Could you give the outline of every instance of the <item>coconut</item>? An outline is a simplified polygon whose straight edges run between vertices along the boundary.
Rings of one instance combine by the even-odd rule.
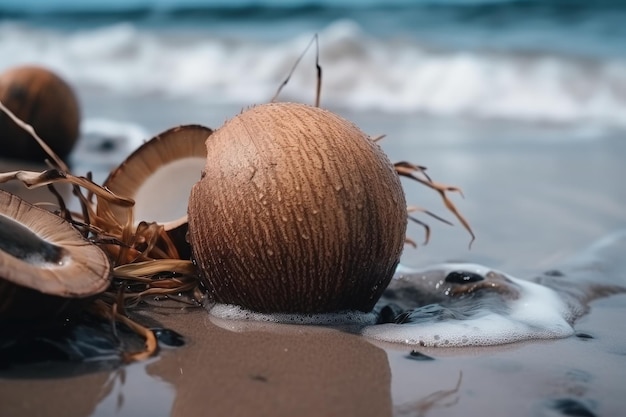
[[[187,203],[191,188],[198,180],[206,161],[206,152],[205,141],[213,130],[199,125],[186,125],[169,129],[146,142],[135,151],[117,168],[113,170],[102,185],[117,195],[133,199],[135,204],[132,210],[132,228],[137,229],[141,223],[159,223],[171,237],[177,247],[181,258],[188,257],[190,252],[185,237],[187,230]],[[111,224],[123,227],[129,220],[128,208],[102,201],[97,208],[98,215],[104,217],[109,213],[114,219]]]
[[[189,236],[194,260],[210,297],[217,302],[239,305],[257,312],[321,313],[348,310],[370,311],[391,279],[400,257],[405,238],[407,219],[405,197],[396,171],[380,147],[356,126],[333,113],[316,107],[291,103],[271,103],[251,108],[228,121],[206,141],[207,159],[200,181],[193,186],[188,206]]]
[[[71,152],[77,140],[79,133],[80,111],[77,99],[71,87],[61,78],[47,69],[31,66],[22,66],[10,69],[0,75],[0,101],[6,105],[19,119],[31,125],[59,157],[64,158]],[[3,146],[2,157],[36,161],[43,161],[47,156],[29,134],[19,127],[5,114],[0,112],[0,142]]]
[[[111,268],[108,258],[103,251],[88,241],[69,223],[62,218],[48,211],[32,205],[12,194],[0,190],[0,321],[11,319],[26,319],[50,316],[72,305],[73,300],[86,298],[104,291],[110,283]]]

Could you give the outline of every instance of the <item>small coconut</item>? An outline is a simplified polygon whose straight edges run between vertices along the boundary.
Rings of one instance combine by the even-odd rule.
[[[80,112],[78,100],[71,87],[61,78],[48,69],[32,66],[20,66],[8,70],[0,75],[0,101],[20,119],[32,126],[40,137],[44,139],[54,152],[63,159],[71,152],[77,140],[79,133]],[[0,142],[2,146],[2,157],[42,162],[47,156],[29,134],[19,127],[5,114],[0,112]]]
[[[398,176],[388,158],[374,141],[353,124],[329,111],[301,104],[287,103],[272,103],[251,108],[228,121],[207,140],[207,160],[201,180],[193,187],[189,202],[189,236],[193,256],[210,297],[218,302],[236,304],[258,312],[320,313],[347,310],[370,311],[388,284],[399,261],[405,238],[407,219],[405,198]]]
[[[16,196],[0,190],[0,322],[7,320],[39,318],[52,315],[71,305],[72,300],[86,298],[104,291],[110,283],[111,266],[104,252],[84,238],[72,225],[53,213],[30,204]]]
[[[132,211],[133,227],[137,228],[141,222],[155,222],[161,225],[171,236],[179,251],[179,255],[183,258],[190,253],[185,238],[187,227],[187,204],[191,188],[199,179],[206,160],[206,152],[205,141],[212,132],[210,128],[198,125],[186,125],[169,129],[146,142],[135,151],[117,168],[111,172],[103,185],[114,193],[134,200],[135,204]],[[129,213],[127,208],[103,202],[97,206],[98,214],[103,216],[107,210],[112,214],[117,225],[124,226],[128,220]]]

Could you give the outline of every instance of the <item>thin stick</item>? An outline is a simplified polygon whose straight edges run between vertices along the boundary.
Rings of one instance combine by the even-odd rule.
[[[83,218],[86,223],[89,224],[91,223],[90,216],[87,199],[83,194],[79,187],[73,187],[73,194],[79,199],[80,205],[82,212]],[[93,178],[90,171],[86,176],[87,180],[93,182]],[[89,231],[84,229],[83,234],[87,239]]]
[[[408,213],[417,212],[421,212],[432,217],[441,222],[451,226],[453,225],[453,223],[438,215],[426,209],[419,206],[409,206],[407,207],[407,211]]]
[[[21,120],[10,110],[0,101],[0,109],[12,119],[14,123],[31,135],[35,139],[39,145],[50,157],[56,165],[56,167],[62,171],[69,172],[69,168],[61,159],[47,144],[44,140],[39,137],[34,128],[30,125]]]
[[[425,231],[425,239],[423,243],[425,245],[429,242],[430,238],[430,235],[431,231],[429,226],[425,223],[414,217],[409,215],[408,218],[419,225],[423,227]],[[413,240],[410,240],[409,244],[411,244],[415,247],[417,246]]]
[[[316,67],[317,75],[316,96],[315,107],[319,107],[320,105],[321,90],[322,76],[322,69],[319,63],[319,45],[318,36],[316,33],[314,37],[316,44]]]
[[[57,200],[58,205],[62,216],[66,221],[71,222],[72,218],[71,217],[71,213],[67,208],[62,196],[54,186],[53,184],[48,184],[47,187],[48,189],[53,195]]]
[[[34,188],[58,182],[63,182],[82,187],[93,191],[99,197],[123,207],[132,207],[134,204],[134,200],[124,197],[118,196],[109,190],[83,177],[78,177],[71,174],[69,172],[55,169],[51,169],[42,172],[24,171],[0,172],[0,184],[12,180],[19,180],[28,188]]]
[[[72,186],[74,194],[79,197],[86,221],[89,221],[89,216],[84,197],[80,189],[82,187],[87,189],[101,198],[119,205],[128,207],[134,205],[134,201],[118,196],[93,182],[90,175],[86,178],[82,177],[76,177],[70,174],[70,169],[63,161],[36,132],[33,126],[21,120],[9,109],[0,100],[0,110],[9,116],[13,121],[17,125],[29,134],[52,160],[52,163],[46,159],[46,163],[50,164],[57,169],[43,171],[40,176],[36,178],[23,172],[16,172],[13,177],[5,175],[1,182],[5,182],[11,179],[16,179],[20,180],[29,188],[50,184],[54,182],[69,182]],[[28,180],[24,179],[28,176]]]
[[[108,306],[103,300],[95,300],[90,306],[90,310],[98,316],[111,321],[114,327],[116,322],[122,323],[144,339],[144,349],[136,352],[130,352],[126,351],[122,352],[122,359],[127,363],[146,359],[154,355],[158,349],[158,343],[154,334],[151,330],[129,318],[121,314],[118,311],[115,305]],[[113,334],[117,336],[116,329]]]
[[[462,190],[457,187],[450,186],[432,181],[427,175],[428,181],[418,177],[413,173],[421,173],[425,175],[425,167],[416,166],[405,162],[401,162],[394,165],[398,175],[404,176],[412,179],[436,191],[442,199],[446,208],[454,215],[468,232],[470,234],[471,238],[469,245],[470,249],[475,237],[473,231],[469,223],[461,213],[457,209],[453,202],[447,197],[446,192],[458,192],[462,197],[463,195]]]
[[[281,84],[278,88],[274,96],[272,97],[271,102],[275,102],[282,90],[286,85],[289,81],[295,70],[306,53],[313,43],[315,42],[316,46],[316,60],[315,62],[317,74],[317,78],[316,95],[315,106],[319,107],[320,103],[321,91],[322,73],[322,69],[319,63],[319,47],[318,34],[316,33],[311,40],[294,64],[285,80]]]
[[[458,395],[453,398],[453,395],[458,394],[463,377],[462,371],[460,371],[458,380],[454,388],[446,390],[440,390],[432,393],[422,398],[416,402],[401,406],[398,411],[402,414],[409,414],[421,417],[425,416],[433,409],[437,407],[449,407],[458,403],[459,399]]]
[[[432,180],[429,176],[426,171],[427,167],[410,163],[405,161],[394,163],[394,167],[399,174],[401,174],[404,172],[412,173],[415,172],[419,172],[427,178],[427,180],[432,182]]]
[[[443,390],[437,391],[423,398],[418,402],[416,407],[418,411],[420,416],[425,415],[432,408],[436,406],[444,407],[448,407],[453,405],[457,403],[460,397],[452,398],[447,402],[445,403],[442,401],[453,395],[458,393],[460,388],[463,377],[462,371],[460,371],[458,380],[454,388],[447,390]]]

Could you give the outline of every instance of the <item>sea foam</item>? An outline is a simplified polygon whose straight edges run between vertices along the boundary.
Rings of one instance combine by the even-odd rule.
[[[284,313],[274,314],[264,314],[251,311],[236,305],[218,303],[209,305],[208,310],[210,314],[221,319],[242,320],[249,320],[261,322],[289,324],[326,325],[332,326],[351,325],[367,325],[375,323],[377,319],[376,314],[357,311],[346,311],[334,313],[322,314],[288,314]]]
[[[507,280],[516,287],[518,297],[509,299],[504,297],[505,308],[492,308],[490,303],[481,304],[480,299],[475,300],[471,316],[457,318],[448,316],[445,320],[438,315],[427,321],[422,318],[419,322],[398,324],[390,323],[369,326],[363,329],[362,334],[378,340],[412,345],[440,347],[483,346],[504,344],[526,340],[560,338],[572,335],[574,331],[570,323],[570,313],[566,305],[554,290],[528,281],[506,276]],[[482,265],[450,263],[432,266],[444,276],[453,271],[467,271],[485,277],[492,270]],[[419,271],[410,271],[411,274],[419,274]],[[402,273],[408,273],[406,267]]]

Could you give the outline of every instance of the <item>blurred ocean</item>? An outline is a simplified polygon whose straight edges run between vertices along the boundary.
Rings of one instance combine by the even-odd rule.
[[[214,104],[248,105],[268,101],[315,33],[319,33],[320,61],[323,68],[322,105],[339,109],[413,115],[424,117],[511,121],[534,124],[582,126],[613,130],[626,129],[626,2],[618,0],[387,0],[220,0],[0,0],[0,71],[17,64],[36,63],[52,68],[83,92],[135,98],[171,98]],[[310,50],[280,98],[313,103],[315,88],[314,50]]]

